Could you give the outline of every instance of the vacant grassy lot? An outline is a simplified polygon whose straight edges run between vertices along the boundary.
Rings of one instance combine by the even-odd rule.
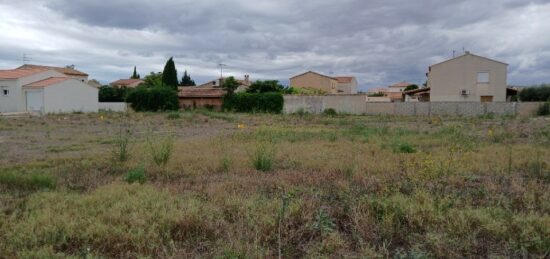
[[[543,118],[413,118],[356,116],[270,115],[227,114],[198,111],[194,112],[162,114],[82,114],[35,117],[0,118],[0,257],[75,257],[102,258],[169,257],[260,258],[281,256],[285,258],[360,257],[430,258],[435,257],[550,257],[550,120]]]

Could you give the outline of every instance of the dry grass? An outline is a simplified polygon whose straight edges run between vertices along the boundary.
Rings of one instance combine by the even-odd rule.
[[[115,114],[54,116],[39,118],[4,118],[1,122],[0,173],[0,249],[5,257],[51,257],[78,256],[128,258],[141,257],[210,257],[227,258],[302,257],[546,257],[550,255],[550,125],[545,119],[489,118],[434,118],[297,115],[293,116],[225,114],[200,111],[182,113],[177,118],[163,114]],[[126,163],[113,162],[111,150],[116,146],[120,125],[132,125],[131,149]],[[158,139],[170,138],[174,146],[169,160],[160,168],[150,154],[151,135]],[[147,179],[144,184],[127,184],[128,176],[140,169],[139,179]],[[258,160],[270,162],[267,174],[253,163]],[[41,188],[45,181],[42,175],[47,175],[49,188]],[[56,153],[46,153],[54,147]]]

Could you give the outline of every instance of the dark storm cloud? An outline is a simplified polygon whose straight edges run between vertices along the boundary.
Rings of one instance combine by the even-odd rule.
[[[316,70],[323,73],[346,74],[357,76],[362,86],[371,87],[406,80],[423,83],[427,66],[451,56],[453,50],[460,52],[463,47],[473,52],[510,63],[510,82],[518,84],[538,83],[542,80],[550,81],[550,77],[540,70],[549,67],[550,36],[541,32],[550,30],[550,19],[546,15],[550,10],[549,1],[494,0],[480,1],[467,0],[455,1],[426,0],[422,1],[390,0],[342,0],[338,1],[302,0],[257,1],[241,0],[222,1],[216,0],[190,1],[162,0],[155,1],[133,0],[90,1],[78,0],[7,1],[0,0],[0,8],[9,9],[9,15],[0,16],[0,28],[14,32],[0,35],[0,47],[11,51],[0,51],[0,58],[17,56],[25,52],[32,52],[38,61],[48,63],[78,63],[92,75],[105,80],[126,77],[129,69],[136,65],[145,73],[152,70],[160,70],[167,57],[174,56],[181,70],[187,69],[201,81],[217,76],[216,64],[222,61],[228,64],[227,72],[236,75],[250,73],[256,78],[286,79],[305,70]],[[29,41],[24,44],[11,44],[10,38]],[[16,61],[4,61],[1,65],[11,65]]]

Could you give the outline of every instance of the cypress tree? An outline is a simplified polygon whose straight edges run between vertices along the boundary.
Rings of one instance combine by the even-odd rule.
[[[137,73],[136,66],[134,66],[134,68],[133,75],[129,78],[132,79],[140,79],[140,75],[138,74]]]
[[[172,57],[171,57],[167,62],[164,68],[162,76],[162,83],[173,88],[177,90],[178,83],[177,72],[176,67],[175,69],[175,64]]]
[[[182,78],[181,85],[184,86],[194,86],[197,84],[195,84],[194,80],[191,79],[190,75],[188,75],[186,69]]]

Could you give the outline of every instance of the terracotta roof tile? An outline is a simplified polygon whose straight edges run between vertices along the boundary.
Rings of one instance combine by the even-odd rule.
[[[47,69],[51,69],[64,74],[66,75],[75,76],[87,76],[89,75],[85,73],[72,68],[62,67],[46,66],[38,65],[26,64],[22,66],[17,69],[37,68]]]
[[[401,88],[402,87],[406,87],[412,84],[412,83],[407,82],[403,81],[404,82],[400,82],[392,85],[389,87],[394,87],[398,88],[397,87]]]
[[[68,77],[52,77],[47,79],[46,79],[28,84],[24,86],[23,87],[23,88],[28,89],[40,89],[65,81],[71,79]]]
[[[145,82],[144,80],[140,79],[122,79],[115,81],[109,84],[111,85],[116,86],[127,86],[133,84],[137,82]]]
[[[4,70],[0,70],[0,79],[16,79],[20,78],[34,74],[46,71],[49,69],[41,68],[30,68],[28,69],[20,69]]]

